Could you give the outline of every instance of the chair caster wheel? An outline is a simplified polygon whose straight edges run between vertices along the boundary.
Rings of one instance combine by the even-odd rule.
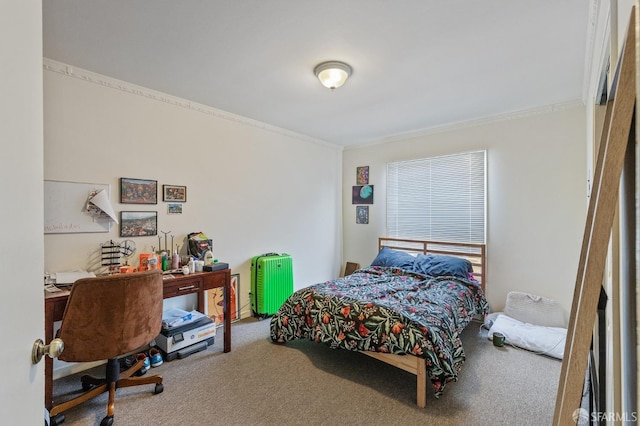
[[[154,394],[159,394],[163,392],[164,388],[163,384],[162,383],[158,383],[155,385]]]
[[[100,426],[112,426],[114,421],[114,420],[113,416],[108,416],[104,418],[103,419],[100,424]]]
[[[64,414],[58,414],[50,418],[50,422],[49,423],[50,426],[57,426],[64,422],[65,421],[65,417]]]

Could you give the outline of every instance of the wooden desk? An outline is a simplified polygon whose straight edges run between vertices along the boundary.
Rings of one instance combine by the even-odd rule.
[[[176,274],[173,278],[164,278],[163,298],[165,299],[190,294],[197,293],[197,310],[204,313],[205,301],[205,290],[223,287],[225,296],[224,317],[224,353],[231,351],[231,313],[230,269],[211,272],[199,272],[187,275]],[[54,322],[62,320],[70,290],[52,293],[45,291],[45,343],[50,342],[54,337]],[[53,405],[53,360],[45,355],[45,406],[48,411]]]

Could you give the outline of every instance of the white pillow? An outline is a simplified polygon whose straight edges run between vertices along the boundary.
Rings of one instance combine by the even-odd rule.
[[[488,335],[491,341],[494,333],[502,333],[506,339],[505,343],[541,354],[547,355],[562,360],[565,347],[567,328],[541,326],[519,321],[503,314],[499,314],[490,329]]]
[[[551,327],[559,327],[566,328],[568,324],[568,315],[565,309],[556,301],[542,297],[522,292],[513,291],[508,293],[505,307],[504,314],[520,321],[532,324]]]

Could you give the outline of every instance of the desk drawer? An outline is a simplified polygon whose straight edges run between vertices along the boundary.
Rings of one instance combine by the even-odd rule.
[[[196,293],[202,290],[203,286],[202,277],[195,277],[191,279],[182,279],[175,282],[172,280],[168,280],[164,282],[164,288],[163,295],[164,299],[193,293]]]

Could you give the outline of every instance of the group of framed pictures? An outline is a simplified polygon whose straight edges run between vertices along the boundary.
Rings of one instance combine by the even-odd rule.
[[[140,205],[157,204],[157,200],[158,184],[156,180],[129,178],[120,178],[120,204],[136,204]],[[152,236],[157,235],[157,211],[120,211],[120,237]],[[167,203],[167,214],[182,214],[182,203],[186,202],[187,198],[187,187],[176,185],[162,185],[162,201]]]
[[[120,202],[123,204],[157,204],[157,189],[158,185],[156,180],[137,179],[129,178],[120,178],[121,196]],[[187,202],[186,198],[187,190],[186,186],[170,185],[163,185],[163,202]]]
[[[374,186],[369,184],[369,166],[356,167],[356,185],[352,187],[352,204],[368,204],[366,205],[360,205],[356,206],[356,224],[369,224],[369,206],[367,205],[373,204]]]

